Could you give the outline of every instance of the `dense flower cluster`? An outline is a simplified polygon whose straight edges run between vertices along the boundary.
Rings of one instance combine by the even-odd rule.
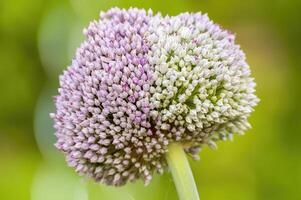
[[[258,100],[254,93],[255,84],[250,75],[250,69],[245,61],[245,57],[239,46],[234,44],[234,36],[213,23],[206,15],[185,13],[172,17],[165,17],[134,8],[127,10],[112,8],[108,12],[100,14],[100,20],[92,22],[84,32],[86,40],[77,51],[76,55],[71,65],[60,78],[60,85],[59,94],[55,99],[57,111],[51,115],[55,122],[57,140],[56,147],[65,153],[68,164],[76,169],[78,173],[89,176],[97,181],[116,186],[141,178],[148,184],[154,171],[162,173],[166,164],[165,155],[169,143],[176,141],[181,142],[185,148],[186,152],[196,158],[202,144],[208,144],[214,148],[214,141],[231,137],[232,133],[242,133],[250,126],[247,120]]]

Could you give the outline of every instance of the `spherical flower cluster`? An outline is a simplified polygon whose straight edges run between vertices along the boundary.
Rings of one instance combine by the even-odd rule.
[[[55,122],[57,140],[56,147],[64,152],[69,165],[75,168],[78,173],[90,177],[99,182],[117,186],[142,178],[146,184],[151,180],[153,172],[163,173],[166,164],[165,155],[169,143],[174,142],[182,143],[187,153],[196,158],[200,148],[204,143],[214,147],[216,140],[229,138],[234,133],[242,133],[251,126],[246,120],[259,100],[254,93],[255,84],[250,75],[250,69],[245,61],[245,57],[239,46],[234,44],[234,36],[213,23],[206,15],[185,13],[172,17],[163,17],[159,14],[153,15],[151,11],[146,11],[133,8],[127,10],[115,8],[100,14],[100,20],[92,22],[84,32],[86,40],[77,51],[72,63],[60,78],[59,96],[55,97],[56,113],[50,114]]]

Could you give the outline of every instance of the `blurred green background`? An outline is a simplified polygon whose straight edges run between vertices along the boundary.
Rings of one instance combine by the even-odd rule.
[[[118,189],[97,184],[79,177],[67,167],[62,156],[53,147],[54,139],[52,123],[47,114],[54,110],[52,98],[56,93],[58,82],[58,76],[70,62],[76,48],[83,39],[81,31],[92,19],[96,19],[100,10],[105,10],[113,6],[151,8],[164,14],[174,15],[184,11],[205,12],[217,23],[237,34],[237,41],[245,52],[257,83],[257,93],[261,100],[250,120],[254,127],[243,136],[236,136],[233,142],[219,143],[217,152],[206,148],[201,152],[201,162],[190,161],[201,198],[207,200],[227,199],[232,200],[301,200],[301,194],[301,72],[301,55],[300,51],[301,23],[301,0],[255,0],[251,1],[229,0],[110,0],[0,0],[0,175],[0,200],[85,200],[89,199],[162,200],[170,200],[177,199],[175,189],[169,173],[162,176],[156,176],[147,188],[140,181]]]

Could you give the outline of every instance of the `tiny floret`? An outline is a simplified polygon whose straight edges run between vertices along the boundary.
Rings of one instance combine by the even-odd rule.
[[[198,13],[194,14],[186,13],[170,17],[135,8],[125,9],[112,8],[108,11],[100,13],[100,20],[91,22],[88,28],[83,31],[87,38],[78,49],[72,63],[60,77],[59,95],[55,97],[56,112],[51,114],[55,124],[57,140],[56,147],[64,153],[68,164],[80,174],[92,178],[96,181],[111,185],[119,186],[131,181],[141,179],[148,185],[154,172],[163,173],[166,165],[165,156],[168,144],[172,142],[181,142],[185,148],[186,153],[197,159],[200,148],[205,144],[216,149],[216,141],[221,140],[231,139],[233,133],[243,134],[249,127],[248,118],[259,100],[255,94],[255,84],[244,54],[234,42],[234,35],[222,29],[205,15]]]

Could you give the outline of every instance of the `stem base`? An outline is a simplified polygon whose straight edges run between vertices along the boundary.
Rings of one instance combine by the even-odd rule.
[[[168,151],[166,155],[167,162],[172,174],[172,175],[180,200],[199,200],[199,196],[192,172],[185,153],[181,144],[177,143],[171,143],[168,147]]]

